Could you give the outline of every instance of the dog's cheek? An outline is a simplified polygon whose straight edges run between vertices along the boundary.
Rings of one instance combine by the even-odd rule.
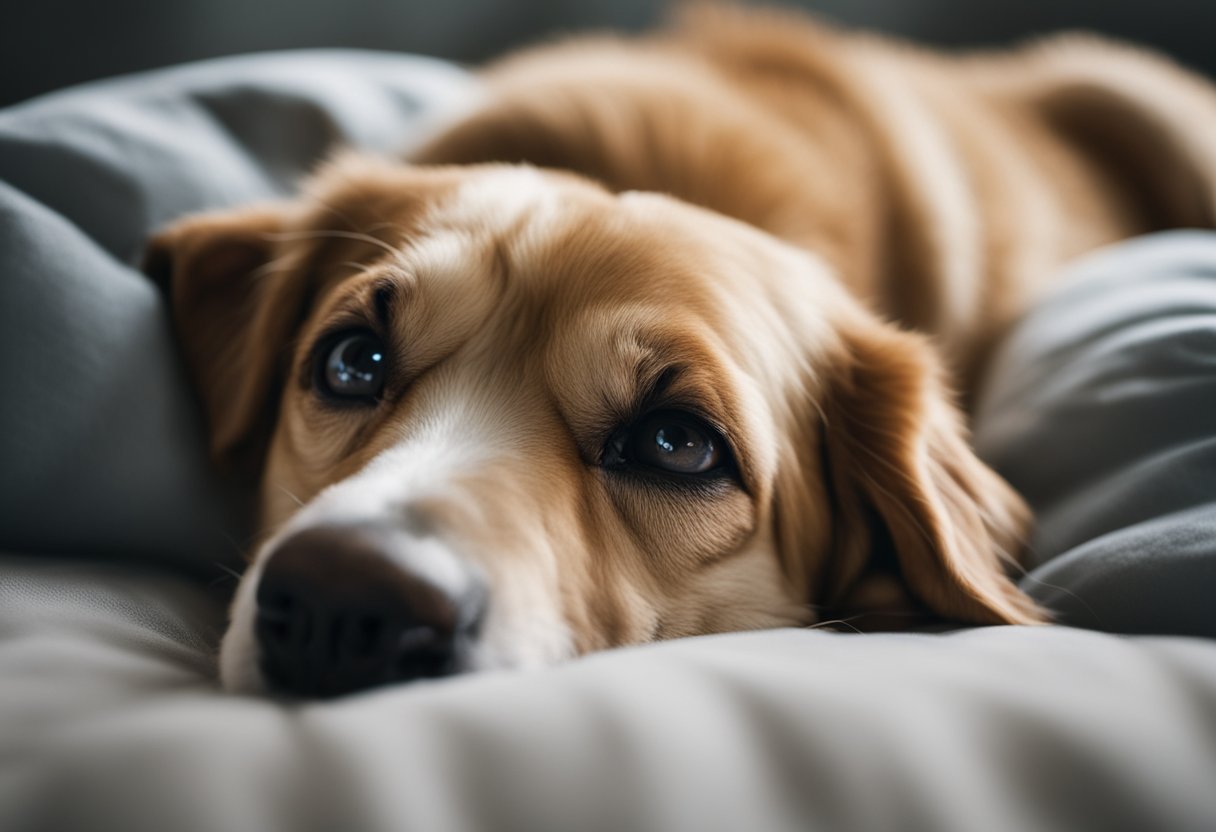
[[[280,528],[306,504],[315,494],[315,490],[307,485],[297,473],[296,467],[284,451],[280,433],[275,435],[263,477],[259,498],[258,528],[264,536]]]
[[[513,668],[533,668],[555,664],[577,655],[576,636],[563,611],[558,589],[548,570],[535,563],[530,565],[521,563],[520,568],[490,570],[490,599],[487,614],[470,652],[468,669],[474,671]]]
[[[264,537],[280,528],[325,488],[350,477],[364,461],[361,457],[356,463],[343,441],[346,431],[332,427],[322,431],[308,416],[317,406],[307,400],[308,393],[290,388],[284,391],[281,410],[270,443],[262,476],[258,498],[258,527]]]
[[[664,625],[662,637],[668,638],[792,626],[803,626],[814,622],[814,612],[784,570],[768,535],[759,535],[743,548],[687,577],[681,588],[668,599],[663,616]]]

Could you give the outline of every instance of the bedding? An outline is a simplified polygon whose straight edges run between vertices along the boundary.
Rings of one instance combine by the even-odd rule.
[[[4,278],[0,285],[0,373],[8,381],[0,432],[0,543],[27,551],[93,553],[219,575],[215,562],[234,567],[246,533],[207,468],[193,402],[179,368],[158,292],[136,269],[149,231],[184,213],[284,196],[321,156],[341,143],[389,153],[434,129],[477,95],[469,76],[453,66],[421,58],[323,51],[224,60],[66,91],[0,112],[0,251],[4,252]]]
[[[1138,830],[1210,831],[1216,818],[1216,648],[1201,639],[1114,636],[1068,628],[990,628],[945,635],[858,635],[788,630],[706,637],[599,654],[559,668],[426,682],[299,708],[217,694],[205,645],[219,625],[207,599],[194,587],[99,565],[50,568],[43,562],[9,559],[0,600],[0,829],[202,832],[206,830],[706,830]]]
[[[1190,634],[1216,638],[1216,234],[1182,231],[1155,235],[1098,252],[1078,263],[1047,301],[1027,316],[993,367],[992,384],[977,411],[976,446],[1035,507],[1039,526],[1032,541],[1033,567],[1022,587],[1067,623],[1115,632]]]
[[[214,651],[243,529],[208,471],[192,402],[178,367],[160,298],[136,268],[147,232],[183,212],[281,196],[325,152],[340,142],[385,152],[417,142],[479,94],[461,69],[416,57],[315,51],[228,59],[79,88],[0,112],[0,365],[6,385],[0,417],[0,589],[0,830],[594,829],[1213,830],[1216,822],[1216,456],[1216,234],[1191,232],[1150,237],[1088,257],[1023,323],[1006,345],[977,414],[977,445],[1035,505],[1040,518],[1026,588],[1072,626],[882,635],[786,630],[697,638],[605,653],[546,670],[483,674],[299,706],[220,695],[214,681]]]

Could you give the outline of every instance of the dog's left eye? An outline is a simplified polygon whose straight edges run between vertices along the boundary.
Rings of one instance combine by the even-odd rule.
[[[379,338],[371,331],[357,331],[339,336],[329,342],[328,346],[319,351],[317,358],[317,377],[320,387],[325,394],[338,398],[376,399],[381,393],[384,385],[385,363],[385,351]]]
[[[693,415],[679,411],[660,411],[646,416],[630,428],[618,434],[609,445],[605,461],[610,466],[639,465],[669,473],[689,475],[706,474],[722,467],[727,457],[725,442],[715,430]]]

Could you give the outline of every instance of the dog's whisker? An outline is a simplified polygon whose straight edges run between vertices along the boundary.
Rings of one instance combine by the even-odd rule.
[[[295,502],[299,507],[303,507],[305,505],[305,501],[281,484],[275,483],[275,487]]]
[[[923,617],[923,613],[900,608],[884,609],[880,608],[866,611],[844,618],[834,618],[807,625],[805,629],[821,629],[841,625],[846,626],[855,632],[861,634],[865,632],[852,624],[851,622],[873,617],[919,619]]]
[[[291,252],[270,260],[253,270],[252,277],[256,279],[262,279],[278,272],[286,270],[290,264],[293,258]]]
[[[351,214],[340,208],[330,201],[326,200],[314,195],[313,199],[316,205],[343,221],[351,229],[358,229],[361,224],[354,219]],[[381,230],[390,229],[399,229],[396,224],[389,221],[375,209],[373,204],[364,204],[360,209],[373,214],[378,221],[375,225],[365,227],[366,233],[374,233]]]
[[[365,263],[361,263],[354,261],[344,261],[337,264],[341,267],[347,268],[351,270],[352,274],[358,274],[368,269],[368,265]]]
[[[212,588],[229,581],[239,582],[243,575],[220,561],[212,560],[211,564],[223,573],[210,581],[207,585],[208,588]]]
[[[1082,605],[1092,615],[1094,620],[1098,625],[1100,629],[1105,629],[1106,627],[1096,610],[1080,595],[1063,586],[1048,582],[1034,576],[1028,571],[1023,574],[1022,580],[1029,581],[1043,588],[1054,590],[1073,599]]]
[[[804,629],[814,630],[831,628],[838,625],[847,627],[857,634],[863,634],[863,631],[849,623],[859,618],[864,617],[862,614],[857,616],[853,616],[847,619],[831,619],[809,625]]]
[[[220,561],[212,561],[214,566],[239,581],[243,575]]]
[[[331,238],[344,239],[362,242],[378,247],[389,254],[394,255],[398,254],[398,250],[388,243],[369,234],[354,231],[330,230],[320,230],[311,230],[291,231],[267,233],[264,237],[273,242],[287,242]]]
[[[236,540],[233,536],[226,532],[221,531],[221,535],[231,548],[232,551],[237,555],[238,559],[243,561],[251,550],[256,539],[256,535],[252,535],[248,536],[244,544]]]

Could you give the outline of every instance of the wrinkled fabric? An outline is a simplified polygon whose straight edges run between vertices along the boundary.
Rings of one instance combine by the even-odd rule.
[[[1039,524],[1031,542],[1035,567],[1022,582],[1023,588],[1069,624],[1117,632],[1216,636],[1216,233],[1188,231],[1155,235],[1097,252],[1073,266],[1054,292],[1028,314],[995,362],[976,420],[976,446],[1032,504]]]
[[[345,146],[381,153],[404,151],[478,98],[477,86],[463,70],[424,58],[356,52],[322,51],[226,59],[80,87],[0,112],[0,376],[4,381],[0,436],[0,548],[154,562],[212,577],[221,574],[215,564],[237,565],[248,536],[208,468],[196,406],[178,363],[162,297],[138,269],[146,239],[155,229],[186,213],[284,197],[325,155]]]
[[[209,830],[586,830],[934,830],[938,832],[1212,830],[1216,823],[1216,644],[1200,639],[1116,636],[1057,627],[987,628],[942,635],[856,635],[790,629],[699,638],[603,653],[548,670],[487,674],[371,692],[330,703],[293,706],[217,693],[209,645],[219,624],[215,606],[195,587],[134,572],[9,558],[0,565],[0,829],[13,830],[191,832]]]

